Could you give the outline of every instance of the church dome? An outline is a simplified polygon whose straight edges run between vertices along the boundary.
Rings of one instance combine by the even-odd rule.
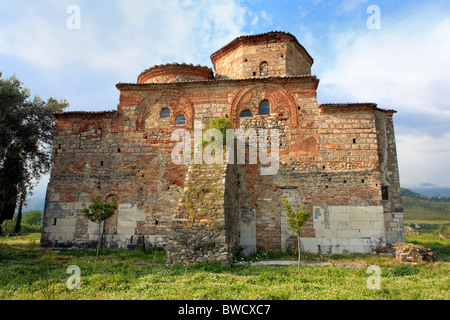
[[[150,68],[142,72],[138,77],[137,81],[139,84],[152,83],[166,83],[181,82],[194,81],[209,80],[214,78],[214,75],[212,69],[200,65],[195,66],[191,64],[184,64],[172,63],[174,64],[157,65]]]

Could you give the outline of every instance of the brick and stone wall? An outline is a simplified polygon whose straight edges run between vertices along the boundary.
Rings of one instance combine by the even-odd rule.
[[[235,79],[242,79],[254,77],[280,76],[307,75],[311,75],[311,68],[313,60],[306,51],[293,36],[285,33],[272,32],[265,34],[253,36],[244,36],[236,39],[218,51],[212,54],[211,58],[217,75],[221,77]]]
[[[182,82],[188,81],[209,80],[214,78],[213,72],[209,67],[196,66],[185,64],[179,64],[175,63],[173,64],[161,65],[155,66],[142,72],[138,77],[138,83],[159,83]]]
[[[188,264],[206,262],[217,262],[230,265],[235,250],[239,243],[239,206],[237,194],[237,165],[197,164],[192,163],[189,167],[186,177],[184,190],[179,201],[177,209],[174,213],[168,235],[168,241],[166,259],[167,263]]]
[[[276,32],[263,35],[240,37],[212,55],[216,76],[206,67],[178,64],[153,67],[143,72],[134,84],[116,84],[121,96],[116,110],[101,112],[69,112],[55,115],[57,126],[54,142],[54,163],[47,192],[42,241],[43,246],[87,247],[97,244],[97,226],[83,217],[82,202],[89,203],[93,195],[98,194],[106,201],[118,200],[119,212],[102,226],[104,245],[112,248],[154,245],[168,250],[167,261],[187,263],[214,261],[229,263],[233,250],[239,246],[271,250],[282,250],[296,245],[295,236],[288,228],[282,200],[287,199],[298,209],[303,202],[313,213],[302,234],[302,249],[311,252],[369,252],[377,246],[404,240],[402,210],[393,118],[394,111],[380,109],[374,103],[318,104],[316,95],[319,81],[310,71],[313,60],[292,35]],[[249,163],[248,150],[245,164],[209,165],[175,164],[170,154],[178,141],[171,141],[175,129],[187,129],[194,138],[195,123],[227,115],[235,128],[258,136],[267,129],[267,155],[277,148],[279,155],[278,170],[270,175],[260,174],[267,165]],[[270,104],[270,115],[259,115],[259,106],[264,100]],[[267,75],[253,76],[263,61],[267,62]],[[175,119],[181,115],[185,116],[186,124],[176,125]],[[279,139],[272,141],[270,131],[278,129]],[[240,118],[242,111],[250,111],[253,117]],[[168,117],[161,116],[164,109],[171,111]]]
[[[116,113],[106,115],[99,113],[65,113],[57,116],[58,126],[55,138],[54,163],[47,192],[46,207],[42,239],[47,245],[62,246],[89,246],[97,240],[97,226],[84,218],[82,211],[82,202],[89,203],[93,195],[98,194],[105,200],[115,196],[120,206],[117,215],[105,230],[105,240],[109,247],[121,247],[132,246],[145,240],[152,244],[162,246],[165,242],[165,229],[168,224],[167,212],[174,209],[183,186],[180,177],[184,175],[186,167],[173,164],[170,154],[174,144],[171,140],[171,130],[160,130],[155,134],[150,135],[146,132],[139,132],[129,126],[125,115]],[[129,107],[123,106],[126,111]]]

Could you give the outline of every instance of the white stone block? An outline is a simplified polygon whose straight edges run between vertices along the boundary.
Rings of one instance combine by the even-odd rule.
[[[353,229],[352,226],[353,223],[349,221],[340,221],[335,224],[337,230],[348,230]]]
[[[329,230],[328,229],[327,236],[333,238],[338,238],[338,230],[337,228],[334,228]]]
[[[341,246],[345,247],[349,245],[350,245],[350,239],[348,238],[338,238],[338,244]]]
[[[331,215],[338,215],[342,214],[347,215],[349,214],[347,206],[330,206],[329,208]]]
[[[373,223],[368,221],[353,221],[351,224],[351,229],[362,230],[373,230]]]
[[[251,230],[252,228],[252,224],[250,223],[242,223],[240,228],[241,232],[247,230]]]
[[[72,238],[75,231],[75,226],[61,226],[63,227],[59,227],[61,228],[61,232],[64,233],[72,234]]]
[[[68,226],[75,227],[76,223],[76,219],[72,218],[60,218],[58,219],[57,220],[57,225],[62,226]]]
[[[346,213],[339,213],[335,214],[334,211],[330,216],[330,220],[332,221],[336,221],[343,222],[350,221],[351,219],[351,215]]]
[[[358,239],[349,239],[349,246],[352,247],[364,246],[369,244],[371,242],[367,240],[369,239],[356,238]]]
[[[58,233],[54,233],[54,240],[63,241],[72,241],[74,238],[74,234],[72,233],[60,233],[56,232]]]
[[[318,239],[316,238],[301,238],[300,244],[301,250],[302,251],[304,252],[317,253],[318,249]]]
[[[366,253],[366,246],[362,245],[351,245],[347,247],[347,251],[351,253]]]
[[[320,207],[313,207],[312,214],[313,220],[323,220],[323,216],[324,210]]]
[[[353,213],[351,219],[351,221],[369,221],[370,219],[370,217],[364,212],[359,212],[357,213]]]
[[[241,237],[244,238],[251,238],[252,235],[251,230],[252,229],[242,230],[241,228]]]
[[[72,202],[67,202],[69,203],[65,203],[65,205],[67,210],[73,210],[74,208],[74,203]]]
[[[341,238],[359,238],[360,236],[360,231],[358,230],[337,230],[338,237]]]
[[[384,239],[384,235],[382,231],[380,230],[360,230],[361,237],[369,238],[373,239],[377,239],[379,238]]]
[[[369,207],[364,207],[366,208],[366,212],[369,214],[382,215],[384,211],[383,206],[367,206]]]
[[[354,215],[366,213],[365,207],[349,206],[347,208],[347,213],[351,214],[352,216]]]
[[[317,244],[323,246],[328,245],[332,245],[332,238],[317,238]]]
[[[384,222],[382,221],[378,222],[378,221],[374,222],[373,223],[373,229],[376,230],[384,230]]]
[[[53,226],[51,230],[53,230],[50,232],[57,233],[62,233],[62,226],[55,226],[57,225]]]
[[[324,223],[326,229],[327,228],[331,230],[335,230],[338,229],[338,223],[340,222],[336,221],[331,221],[327,223]]]
[[[73,205],[73,209],[78,210],[82,210],[83,208],[82,204],[84,203],[82,202],[74,202]]]
[[[144,221],[146,216],[145,212],[143,211],[139,211],[133,208],[129,208],[131,209],[125,209],[119,210],[118,216],[118,220],[121,221],[132,221],[136,223],[138,221]]]
[[[94,235],[98,235],[98,227],[99,229],[98,223],[93,222],[89,221],[88,222],[88,233],[89,235],[93,234]],[[100,228],[102,231],[103,229],[103,223],[101,223]]]
[[[241,245],[243,246],[254,245],[256,246],[256,238],[241,238],[241,243],[242,241]]]
[[[135,228],[121,228],[123,229],[118,229],[117,233],[122,235],[125,236],[129,237],[135,235],[135,231],[136,232]]]

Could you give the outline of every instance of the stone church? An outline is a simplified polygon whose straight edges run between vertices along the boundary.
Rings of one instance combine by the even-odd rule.
[[[310,73],[314,60],[293,35],[283,32],[269,32],[262,34],[238,37],[210,56],[214,68],[177,63],[154,66],[142,72],[135,83],[119,83],[120,100],[116,110],[97,112],[67,112],[55,114],[57,124],[53,152],[54,162],[47,190],[43,229],[41,242],[43,246],[66,247],[93,247],[98,241],[98,226],[85,218],[82,209],[97,194],[105,201],[117,201],[117,213],[102,224],[102,244],[111,248],[131,248],[144,245],[165,248],[167,263],[191,263],[209,261],[229,263],[234,253],[244,248],[252,250],[285,250],[296,246],[296,235],[289,230],[283,200],[287,199],[297,209],[303,203],[313,214],[303,229],[300,248],[305,252],[340,253],[370,253],[374,248],[404,240],[402,207],[393,120],[394,110],[380,108],[374,103],[317,103],[318,78]],[[181,142],[173,139],[175,129],[185,129],[194,134],[194,123],[207,124],[212,118],[227,117],[234,128],[247,132],[259,132],[263,129],[278,129],[279,137],[275,142],[279,157],[277,171],[269,176],[261,174],[264,164],[257,162],[212,164],[200,163],[175,163],[171,156],[175,146]],[[276,148],[268,137],[269,149]]]

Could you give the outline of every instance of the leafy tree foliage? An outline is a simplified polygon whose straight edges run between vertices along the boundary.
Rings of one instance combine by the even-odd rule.
[[[22,221],[24,223],[22,224],[33,225],[41,225],[42,223],[42,215],[41,211],[35,210],[31,210],[26,213],[25,214]]]
[[[46,102],[37,96],[30,100],[30,90],[22,87],[22,83],[14,76],[7,78],[3,78],[0,72],[0,225],[3,221],[12,219],[17,208],[20,213],[27,196],[32,190],[32,178],[37,180],[50,170],[52,162],[52,145],[55,123],[52,113],[61,112],[69,105],[64,99],[58,100],[51,97]]]
[[[232,129],[232,124],[230,118],[227,116],[220,116],[222,117],[214,118],[210,118],[207,124],[207,130],[210,129],[216,129],[220,131],[222,135],[223,139],[223,145],[227,144],[226,143],[226,130],[228,129]]]

